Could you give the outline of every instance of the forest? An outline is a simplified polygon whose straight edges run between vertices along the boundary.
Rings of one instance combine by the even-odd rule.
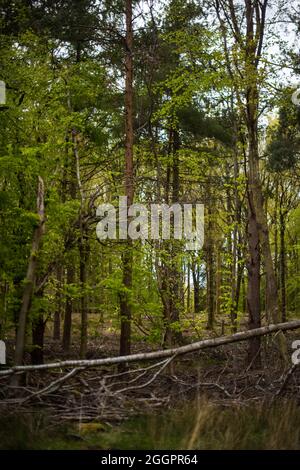
[[[63,449],[74,450],[143,449],[230,450],[249,449],[300,450],[300,139],[300,15],[297,1],[257,0],[0,0],[0,449]]]

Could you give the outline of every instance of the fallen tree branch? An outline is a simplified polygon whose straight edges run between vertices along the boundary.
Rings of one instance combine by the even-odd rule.
[[[287,372],[285,377],[281,386],[277,391],[274,396],[272,401],[273,401],[281,395],[290,379],[293,373],[296,369],[298,365],[299,364],[293,364],[289,369]]]
[[[221,385],[216,382],[204,382],[200,381],[192,384],[179,380],[176,376],[176,380],[173,380],[176,382],[188,387],[187,390],[190,390],[196,388],[207,387],[211,387],[216,388],[223,392],[228,398],[232,398],[232,395],[227,391],[225,387]]]
[[[118,394],[123,393],[130,390],[134,390],[144,388],[152,383],[157,377],[171,362],[174,358],[176,356],[173,356],[163,361],[163,364],[150,379],[146,382],[140,385],[135,386],[131,386],[115,391],[114,390],[114,394]]]
[[[116,378],[122,376],[130,374],[134,374],[139,373],[139,375],[129,381],[128,384],[130,384],[136,382],[146,375],[149,370],[154,369],[160,366],[165,364],[168,360],[169,359],[163,359],[165,360],[156,363],[144,368],[132,369],[122,373],[116,374],[106,375],[106,379],[112,378]],[[113,384],[114,386],[118,385],[124,382],[117,382]]]
[[[20,399],[21,404],[23,404],[28,401],[35,397],[39,396],[55,391],[65,382],[73,376],[77,374],[79,371],[85,369],[83,368],[74,368],[65,375],[62,377],[52,382],[44,388],[43,389],[36,392],[21,400]]]
[[[113,365],[132,362],[153,360],[171,357],[185,354],[208,348],[215,347],[232,343],[237,342],[245,341],[254,337],[266,335],[279,331],[283,331],[296,329],[300,329],[300,320],[270,325],[242,332],[234,333],[236,334],[211,339],[207,339],[176,348],[155,351],[148,353],[139,353],[126,356],[119,356],[100,359],[88,360],[69,360],[58,362],[37,365],[17,366],[4,370],[0,370],[0,376],[2,376],[33,371],[60,368],[67,368],[72,367],[76,368],[87,367],[97,367],[107,365]]]

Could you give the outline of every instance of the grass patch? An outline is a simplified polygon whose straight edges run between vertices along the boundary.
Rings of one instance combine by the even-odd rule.
[[[32,449],[43,449],[47,450],[68,449],[76,450],[93,449],[97,450],[106,449],[137,450],[178,449],[221,450],[256,449],[283,449],[300,450],[300,408],[292,401],[282,402],[270,407],[265,404],[252,405],[248,407],[237,406],[225,407],[213,404],[208,400],[201,400],[194,404],[190,403],[177,410],[164,413],[141,416],[130,420],[119,426],[110,427],[102,423],[86,423],[80,428],[76,425],[53,426],[49,417],[42,413],[28,413],[21,415],[11,415],[0,418],[0,448],[13,450]]]

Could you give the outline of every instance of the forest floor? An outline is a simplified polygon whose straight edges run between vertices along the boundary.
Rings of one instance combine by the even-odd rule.
[[[0,437],[3,448],[124,448],[300,448],[300,367],[282,363],[274,336],[262,337],[262,368],[253,369],[247,365],[247,343],[237,343],[186,355],[178,358],[162,370],[161,363],[136,364],[134,368],[120,373],[115,366],[82,370],[60,385],[47,388],[61,377],[63,371],[32,372],[25,377],[21,387],[13,388],[7,379],[0,378],[0,428],[5,429],[5,436]],[[88,358],[112,357],[118,354],[118,335],[109,328],[89,342]],[[70,358],[78,358],[78,342],[75,334],[70,354],[63,353],[59,342],[47,337],[45,345],[45,362]],[[136,337],[132,352],[143,352],[161,348]],[[289,349],[292,341],[297,338],[297,332],[291,332],[287,334]],[[12,355],[12,343],[8,342],[8,356]],[[21,434],[16,438],[16,428]],[[202,434],[202,442],[197,438]]]

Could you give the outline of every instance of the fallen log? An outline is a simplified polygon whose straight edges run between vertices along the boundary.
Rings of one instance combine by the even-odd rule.
[[[5,370],[0,370],[0,376],[9,375],[17,373],[23,373],[33,371],[73,367],[71,368],[95,367],[142,361],[146,361],[182,355],[200,350],[243,341],[248,340],[254,337],[268,335],[276,332],[296,329],[300,329],[300,320],[288,322],[273,324],[258,328],[236,333],[232,335],[223,336],[216,338],[203,340],[179,347],[145,353],[139,353],[126,356],[120,356],[90,360],[69,360],[45,364],[21,366],[15,366]]]

